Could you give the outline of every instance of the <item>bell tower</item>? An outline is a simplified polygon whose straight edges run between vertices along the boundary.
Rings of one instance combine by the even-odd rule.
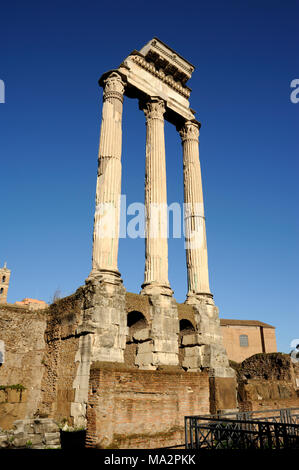
[[[11,272],[7,267],[5,262],[3,267],[1,268],[0,269],[0,304],[7,303],[7,293],[8,291],[10,278]]]

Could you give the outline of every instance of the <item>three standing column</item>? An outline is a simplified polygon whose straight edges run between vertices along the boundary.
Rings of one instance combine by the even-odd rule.
[[[180,135],[182,140],[183,152],[184,195],[184,201],[185,205],[184,210],[186,254],[187,264],[188,286],[187,303],[191,303],[198,298],[212,298],[209,285],[208,261],[206,235],[201,172],[198,143],[199,137],[199,124],[188,120],[180,131]]]
[[[163,100],[159,98],[152,98],[142,107],[146,117],[146,161],[145,184],[146,235],[145,274],[142,290],[142,294],[161,294],[172,295],[173,292],[170,287],[168,279],[168,237],[167,223],[168,219],[167,204],[166,170],[165,155],[164,122],[165,105]]]
[[[120,279],[117,262],[118,253],[119,235],[120,206],[121,186],[121,160],[122,138],[122,117],[124,85],[120,75],[113,71],[104,82],[102,121],[100,137],[98,164],[98,170],[96,194],[96,207],[94,219],[92,269],[89,278],[100,277],[115,282],[116,279]]]
[[[92,268],[90,278],[101,276],[109,280],[115,280],[121,278],[117,265],[119,234],[121,182],[122,115],[124,84],[119,74],[113,71],[104,82],[104,96],[99,151],[95,217],[94,222]],[[142,286],[142,294],[160,294],[173,295],[168,280],[168,235],[167,224],[168,220],[164,128],[165,103],[161,98],[151,98],[143,108],[146,118],[146,164],[145,187],[146,225],[146,253],[144,282]],[[199,125],[188,120],[180,131],[183,149],[185,220],[185,231],[188,285],[187,302],[199,297],[212,297],[209,286],[208,262],[202,184],[198,145],[199,133]]]

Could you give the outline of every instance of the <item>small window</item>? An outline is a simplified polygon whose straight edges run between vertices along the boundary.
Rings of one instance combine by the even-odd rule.
[[[3,288],[0,289],[0,294],[4,293],[3,292]]]
[[[248,336],[246,335],[240,335],[239,340],[240,338],[240,346],[243,347],[248,347]]]
[[[3,276],[2,279],[3,284],[4,283],[6,279],[6,276]]]

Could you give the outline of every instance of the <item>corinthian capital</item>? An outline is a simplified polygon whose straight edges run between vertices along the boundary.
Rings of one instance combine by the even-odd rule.
[[[163,100],[158,98],[153,98],[145,104],[143,108],[144,114],[145,112],[146,120],[148,121],[151,119],[156,119],[163,120],[164,118],[163,116],[166,110],[165,105]]]
[[[190,121],[186,121],[184,125],[179,132],[182,140],[182,142],[189,140],[194,140],[198,141],[199,137],[199,125],[196,123]]]
[[[121,77],[118,73],[114,72],[112,72],[104,82],[105,86],[104,87],[104,100],[111,98],[115,98],[120,100],[123,101],[123,97],[125,86],[124,82],[123,82]]]

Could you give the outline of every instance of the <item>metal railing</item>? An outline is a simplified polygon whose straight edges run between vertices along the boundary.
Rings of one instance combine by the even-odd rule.
[[[267,416],[261,416],[262,412],[254,412],[228,413],[222,416],[189,416],[185,417],[185,449],[281,449],[292,448],[299,449],[299,414],[299,409],[295,409],[266,410]],[[236,419],[231,419],[232,415]]]
[[[299,408],[285,408],[283,409],[275,409],[263,410],[240,412],[220,412],[215,415],[202,415],[207,417],[235,419],[244,420],[264,421],[273,422],[295,424],[299,424]]]

